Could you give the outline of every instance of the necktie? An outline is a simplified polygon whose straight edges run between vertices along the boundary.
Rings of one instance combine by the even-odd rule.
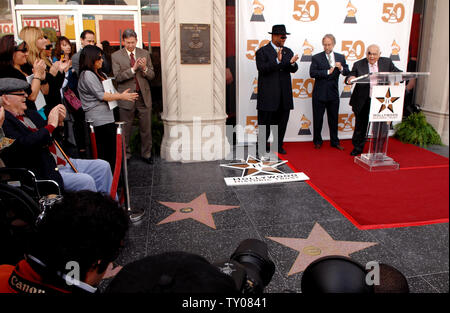
[[[136,61],[133,53],[130,53],[130,64],[132,68],[134,66]],[[140,89],[138,81],[136,76],[135,75],[136,91],[139,91]]]
[[[329,65],[332,66],[332,64],[331,53],[326,55],[328,56],[327,57]]]
[[[377,79],[371,75],[370,80],[370,98],[372,95],[372,90],[373,86],[377,85]],[[370,73],[374,73],[378,72],[377,68],[376,68],[375,64],[370,64]]]

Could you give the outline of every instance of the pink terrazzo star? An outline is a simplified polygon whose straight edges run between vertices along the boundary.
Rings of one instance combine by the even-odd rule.
[[[326,256],[335,255],[348,256],[353,253],[378,244],[374,242],[363,242],[341,241],[334,240],[317,222],[313,228],[307,239],[274,237],[267,237],[267,238],[300,252],[297,257],[288,274],[288,276],[304,271],[308,265],[315,260]]]
[[[215,205],[209,204],[205,193],[200,195],[200,196],[188,203],[168,202],[159,202],[175,211],[175,212],[160,222],[159,221],[158,225],[177,221],[185,219],[191,218],[200,222],[216,230],[216,227],[212,215],[213,213],[227,210],[235,208],[239,208],[239,206]]]

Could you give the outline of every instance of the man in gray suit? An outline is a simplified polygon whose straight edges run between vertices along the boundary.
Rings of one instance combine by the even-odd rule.
[[[136,112],[139,119],[139,126],[141,141],[141,156],[147,163],[152,164],[153,160],[151,153],[152,143],[151,121],[152,101],[149,81],[154,78],[155,74],[149,52],[136,47],[137,41],[137,35],[132,29],[126,29],[123,33],[122,38],[124,42],[124,48],[112,54],[112,65],[118,91],[122,92],[128,89],[139,94],[139,98],[135,102],[123,101],[118,101],[120,116],[120,120],[126,122],[124,129],[125,131],[125,138],[127,159],[131,158],[130,142],[132,125]]]

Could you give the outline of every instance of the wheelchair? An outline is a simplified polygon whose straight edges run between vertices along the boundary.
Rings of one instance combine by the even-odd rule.
[[[42,211],[42,205],[39,204],[47,198],[61,195],[61,191],[59,186],[54,180],[37,180],[33,172],[26,169],[18,168],[0,168],[0,245],[6,253],[3,253],[0,258],[0,264],[10,264],[14,265],[22,259],[29,246],[32,241],[34,232],[36,231],[36,223]]]

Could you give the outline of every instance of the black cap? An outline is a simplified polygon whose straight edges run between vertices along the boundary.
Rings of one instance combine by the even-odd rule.
[[[26,90],[30,85],[25,81],[20,79],[14,78],[0,78],[0,95],[2,95],[8,93],[17,91]]]
[[[327,256],[318,259],[311,263],[304,271],[301,281],[301,291],[306,294],[323,293],[373,293],[373,286],[366,285],[366,271],[364,267],[358,263],[347,257],[341,256]]]
[[[273,31],[268,33],[270,34],[279,35],[290,35],[290,33],[288,33],[287,34],[285,25],[281,24],[282,25],[273,25],[272,30]]]
[[[237,293],[235,284],[231,277],[223,273],[201,256],[184,252],[167,252],[157,255],[149,256],[137,261],[127,264],[123,268],[111,282],[108,286],[105,292],[110,293],[218,293],[222,294]]]

